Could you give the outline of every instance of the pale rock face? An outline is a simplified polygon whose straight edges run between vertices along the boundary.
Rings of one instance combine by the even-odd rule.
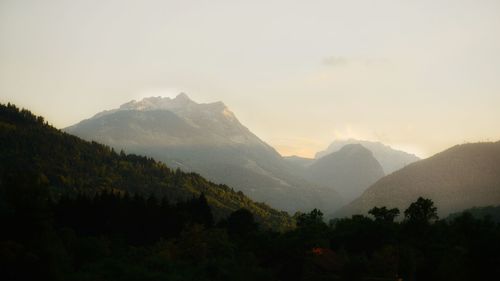
[[[203,104],[199,104],[193,101],[184,93],[181,93],[174,98],[164,97],[151,97],[145,98],[139,101],[134,100],[121,105],[119,108],[101,112],[97,114],[89,120],[96,119],[120,112],[141,112],[145,113],[155,111],[168,111],[173,113],[191,127],[200,131],[205,131],[202,138],[192,137],[185,137],[183,142],[171,137],[171,132],[163,136],[164,144],[175,145],[184,143],[202,145],[206,144],[215,145],[259,145],[269,149],[269,147],[254,135],[236,119],[235,115],[222,102],[218,102]],[[155,139],[161,138],[161,135],[155,134]],[[70,127],[66,130],[71,131],[73,127]]]
[[[189,107],[189,106],[196,105],[185,93],[180,93],[176,98],[172,99],[168,97],[151,97],[145,98],[139,102],[134,100],[130,102],[124,104],[120,106],[121,111],[122,110],[172,110]]]

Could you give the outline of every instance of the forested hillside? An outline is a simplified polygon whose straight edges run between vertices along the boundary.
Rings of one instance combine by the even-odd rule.
[[[451,214],[447,217],[447,220],[452,220],[464,214],[464,213],[468,213],[475,218],[480,219],[486,219],[491,220],[495,222],[500,223],[500,205],[497,206],[477,207],[476,207],[468,209],[462,212],[459,212]]]
[[[109,147],[93,142],[87,142],[52,127],[41,117],[36,116],[27,110],[20,110],[13,105],[0,105],[0,170],[2,182],[8,176],[19,177],[29,173],[38,175],[48,183],[51,198],[56,199],[62,195],[70,195],[80,193],[94,193],[103,191],[124,192],[146,196],[153,194],[158,198],[166,198],[171,203],[185,201],[204,193],[213,211],[215,218],[219,219],[240,208],[246,208],[255,214],[257,220],[265,226],[283,230],[292,227],[292,219],[285,213],[273,209],[264,204],[254,202],[240,192],[236,192],[228,186],[215,184],[194,173],[185,173],[178,170],[171,170],[162,163],[146,157],[116,152]]]
[[[339,217],[357,214],[365,214],[374,206],[382,206],[403,208],[420,196],[432,199],[436,204],[439,210],[439,215],[444,217],[452,213],[458,212],[475,207],[495,206],[500,204],[500,141],[492,142],[472,143],[457,145],[426,159],[411,164],[393,173],[382,178],[371,186],[358,198],[336,212],[335,216]]]
[[[369,216],[358,215],[325,223],[322,212],[315,209],[309,213],[295,214],[295,228],[289,228],[291,218],[264,205],[258,204],[224,186],[214,185],[197,175],[173,171],[152,159],[115,152],[99,144],[86,142],[52,128],[42,118],[8,104],[0,107],[0,219],[2,226],[0,233],[0,280],[67,280],[84,281],[107,280],[127,281],[144,280],[213,281],[246,280],[272,281],[347,280],[484,280],[499,275],[500,249],[500,225],[487,218],[478,220],[468,212],[446,220],[438,220],[438,210],[431,199],[419,198],[403,209],[390,209],[380,205],[368,210]],[[404,214],[403,221],[395,220],[400,213]],[[288,229],[281,233],[275,229]]]

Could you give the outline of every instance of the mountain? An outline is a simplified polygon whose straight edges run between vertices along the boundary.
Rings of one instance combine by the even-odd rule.
[[[315,160],[316,159],[307,158],[294,155],[292,156],[283,156],[284,160],[293,165],[297,167],[301,167],[304,168],[312,164]]]
[[[374,206],[398,207],[401,211],[405,209],[420,196],[433,200],[438,208],[438,214],[443,217],[451,213],[474,207],[493,206],[500,204],[500,142],[489,143],[475,143],[459,145],[453,147],[424,160],[413,163],[381,179],[371,186],[358,198],[351,203],[337,211],[335,216],[347,216],[360,213],[365,213]]]
[[[117,109],[102,112],[87,120],[65,129],[68,132],[76,132],[83,136],[95,138],[103,141],[126,147],[135,146],[178,146],[182,147],[203,146],[236,146],[240,145],[253,146],[277,155],[273,148],[269,146],[249,131],[246,127],[242,126],[231,111],[221,102],[202,104],[194,103],[186,94],[182,93],[173,99],[169,98],[155,97],[146,98],[140,101],[133,101],[123,104]]]
[[[215,184],[194,173],[186,173],[168,168],[162,163],[146,157],[116,152],[109,147],[93,142],[85,141],[56,129],[47,124],[42,117],[35,116],[26,110],[19,110],[14,105],[0,105],[0,187],[6,178],[34,174],[48,183],[54,199],[64,194],[73,195],[80,193],[95,193],[101,191],[125,192],[147,196],[154,194],[158,198],[166,197],[172,203],[185,201],[204,193],[217,219],[221,218],[238,209],[245,208],[253,212],[263,225],[277,229],[286,229],[292,225],[292,220],[286,213],[277,211],[262,203],[257,203],[251,200],[241,192],[237,192],[225,185]],[[0,206],[2,197],[0,191]]]
[[[337,208],[341,205],[340,197],[333,189],[321,187],[308,182],[299,176],[295,167],[283,159],[280,154],[241,124],[232,112],[221,102],[202,104],[194,102],[185,93],[173,98],[152,97],[126,103],[116,109],[105,111],[64,130],[85,139],[104,143],[118,150],[147,155],[164,162],[173,167],[178,167],[185,171],[194,171],[215,182],[226,184],[242,191],[254,200],[266,202],[275,208],[293,212],[300,210],[305,211],[315,208],[320,208],[326,212]]]
[[[402,168],[407,165],[420,160],[417,156],[398,150],[392,148],[379,142],[364,141],[364,140],[349,139],[347,140],[337,140],[330,144],[330,145],[326,150],[318,152],[315,157],[317,159],[336,151],[340,150],[343,147],[348,144],[360,144],[362,145],[373,153],[373,155],[382,166],[385,174],[389,174],[393,172]]]
[[[308,179],[318,184],[325,186],[331,186],[335,188],[346,202],[350,202],[360,195],[372,184],[385,175],[380,164],[373,156],[372,152],[359,144],[347,144],[339,150],[323,157],[317,160],[306,168]]]

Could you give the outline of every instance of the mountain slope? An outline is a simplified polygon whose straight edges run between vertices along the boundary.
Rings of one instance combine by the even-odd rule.
[[[332,153],[317,160],[307,167],[307,173],[308,179],[318,184],[335,187],[345,201],[349,202],[353,200],[357,197],[372,184],[385,175],[381,166],[373,156],[371,151],[358,144],[350,144],[343,147],[338,151]]]
[[[120,108],[100,113],[64,130],[88,140],[94,140],[128,152],[143,154],[162,161],[173,167],[178,167],[186,171],[194,171],[213,181],[226,184],[244,192],[254,200],[266,202],[273,207],[291,212],[299,210],[305,211],[315,208],[320,208],[327,212],[340,207],[340,198],[334,190],[317,186],[306,181],[297,174],[295,168],[284,160],[277,152],[240,123],[231,111],[221,102],[202,104],[195,103],[184,94],[180,94],[175,99],[156,97],[146,98],[140,101],[134,101],[124,104]]]
[[[215,217],[221,218],[240,208],[246,208],[253,212],[263,224],[279,229],[290,227],[292,221],[286,213],[276,211],[264,204],[254,202],[240,192],[236,192],[227,186],[214,184],[194,173],[185,173],[169,169],[165,165],[150,158],[135,155],[117,154],[110,148],[94,142],[88,142],[62,132],[44,123],[43,117],[36,117],[26,110],[19,111],[15,106],[10,105],[6,106],[0,104],[0,176],[10,174],[21,175],[29,171],[40,174],[47,180],[55,197],[64,193],[93,192],[105,190],[127,191],[131,193],[138,193],[146,195],[155,194],[159,197],[165,196],[173,202],[182,201],[204,193],[213,209]]]
[[[404,210],[409,204],[420,196],[432,199],[438,208],[439,215],[444,216],[450,213],[460,211],[468,208],[495,205],[500,205],[500,142],[493,143],[474,143],[455,146],[424,160],[412,164],[381,179],[364,192],[360,197],[337,212],[336,216],[347,216],[359,213],[365,213],[374,206],[396,207]]]
[[[295,167],[304,168],[312,164],[315,160],[315,159],[308,158],[292,155],[294,156],[283,156],[284,160],[291,164],[295,166]]]
[[[323,157],[331,153],[339,150],[346,145],[351,144],[360,144],[362,145],[373,153],[373,155],[382,166],[385,174],[389,174],[404,167],[405,166],[421,159],[416,156],[399,150],[396,150],[392,148],[379,142],[375,142],[352,139],[347,140],[337,140],[330,144],[330,145],[327,149],[316,154],[316,159]]]

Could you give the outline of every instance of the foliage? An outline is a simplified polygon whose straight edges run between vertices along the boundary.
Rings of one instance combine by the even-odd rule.
[[[216,224],[212,214],[219,211],[210,204],[231,202],[214,195],[217,186],[207,182],[198,176],[170,170],[151,159],[116,153],[103,146],[87,143],[63,134],[27,112],[14,110],[11,106],[0,112],[1,171],[0,178],[0,279],[5,280],[175,280],[179,281],[270,280],[308,281],[313,280],[484,280],[500,275],[500,225],[489,218],[476,218],[467,212],[447,220],[438,220],[433,202],[421,197],[406,209],[404,222],[394,221],[396,210],[380,207],[371,209],[375,219],[360,215],[336,220],[327,226],[319,209],[296,215],[297,227],[281,233],[261,225],[254,210],[238,208]],[[135,192],[134,183],[154,192]],[[46,143],[42,145],[43,138],[38,139],[37,134],[48,134]],[[171,188],[186,193],[182,199]],[[36,134],[22,128],[29,124]],[[126,167],[130,175],[115,167]],[[89,184],[102,183],[98,188]],[[29,149],[34,157],[27,157]],[[66,178],[58,183],[57,177]]]
[[[323,214],[320,210],[316,209],[314,209],[309,213],[300,213],[296,215],[297,227],[302,228],[313,226],[320,224],[324,224],[323,219]]]
[[[223,227],[227,228],[229,234],[233,236],[245,237],[247,235],[255,233],[258,229],[258,225],[255,221],[254,217],[252,213],[246,209],[239,209],[231,214],[228,218],[222,221],[219,225]]]
[[[408,223],[419,224],[427,224],[433,221],[438,219],[437,210],[432,200],[419,197],[416,202],[413,202],[404,213],[405,215],[405,219]]]
[[[474,218],[483,219],[490,219],[495,222],[500,223],[500,206],[488,206],[486,207],[476,207],[465,210],[466,211],[451,214],[445,219],[448,220],[452,220],[460,216],[465,212],[470,213]]]
[[[397,275],[405,280],[478,280],[499,274],[497,265],[500,258],[500,225],[486,219],[477,219],[467,213],[448,221],[444,220],[425,225],[426,232],[415,232],[415,225],[409,222],[379,221],[360,215],[338,220],[329,226],[322,221],[322,214],[318,209],[298,216],[298,228],[282,233],[259,228],[250,211],[241,209],[230,214],[228,218],[214,225],[205,197],[201,195],[182,202],[172,203],[166,198],[146,197],[120,192],[81,193],[74,196],[63,196],[56,201],[47,201],[47,180],[41,174],[27,173],[24,177],[6,176],[2,178],[0,216],[3,228],[0,234],[0,274],[3,280],[31,280],[35,279],[60,280],[323,280],[395,280]]]
[[[184,201],[203,193],[212,210],[215,219],[220,219],[241,208],[245,208],[255,214],[257,221],[265,227],[269,227],[279,230],[289,229],[293,225],[293,221],[286,213],[277,211],[262,203],[254,202],[240,192],[236,192],[227,186],[211,183],[196,173],[186,173],[179,170],[171,170],[162,163],[150,158],[131,154],[119,153],[108,147],[94,142],[88,142],[60,131],[47,124],[42,117],[38,117],[25,110],[20,110],[12,104],[4,105],[0,104],[0,174],[10,173],[14,175],[21,175],[28,169],[44,175],[47,179],[51,198],[56,199],[64,195],[73,196],[79,193],[87,193],[92,194],[103,191],[124,192],[146,196],[153,194],[158,198],[168,198],[172,203]]]
[[[384,206],[385,207],[375,207],[371,209],[368,213],[374,216],[376,222],[380,222],[387,223],[393,222],[396,217],[399,216],[400,212],[399,209],[395,208],[389,209],[388,208]]]

